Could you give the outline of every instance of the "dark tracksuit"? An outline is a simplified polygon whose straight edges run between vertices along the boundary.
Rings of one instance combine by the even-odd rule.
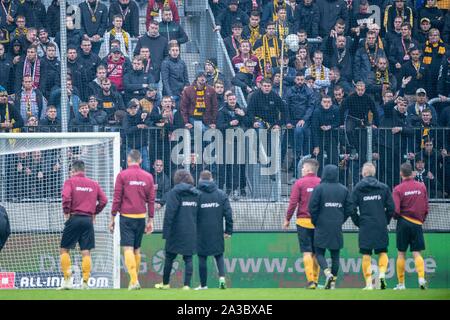
[[[193,272],[192,257],[196,252],[198,203],[199,201],[199,192],[194,186],[184,183],[179,183],[171,191],[167,193],[166,200],[166,207],[163,224],[163,237],[166,241],[165,246],[165,259],[163,279],[163,284],[169,284],[173,261],[176,258],[177,254],[181,254],[185,263],[185,268],[184,285],[189,286]]]
[[[387,252],[387,248],[389,243],[388,232],[387,227],[393,215],[395,207],[391,193],[387,185],[378,181],[375,177],[365,177],[356,185],[352,193],[352,201],[354,205],[354,210],[351,218],[355,225],[359,227],[359,243],[360,253],[365,254],[372,254],[372,249],[377,254],[381,252]],[[359,207],[359,214],[356,208]]]
[[[309,211],[311,216],[312,222],[315,227],[314,238],[314,244],[317,260],[322,270],[328,269],[328,265],[324,255],[326,249],[330,250],[332,262],[331,273],[336,277],[339,269],[339,253],[343,246],[343,241],[342,226],[347,219],[351,215],[353,208],[350,193],[346,187],[338,183],[338,167],[330,164],[324,167],[321,182],[314,190],[309,203]]]
[[[232,210],[228,197],[222,190],[219,190],[214,182],[200,180],[198,186],[200,191],[198,216],[197,225],[197,252],[199,259],[199,270],[201,286],[203,287],[207,285],[207,256],[214,256],[216,261],[220,277],[225,276],[223,255],[224,251],[224,233],[231,235],[233,227]],[[224,218],[225,220],[225,231],[224,228]]]
[[[11,232],[10,227],[10,225],[8,217],[6,210],[3,206],[0,205],[0,251],[1,251],[5,244]]]

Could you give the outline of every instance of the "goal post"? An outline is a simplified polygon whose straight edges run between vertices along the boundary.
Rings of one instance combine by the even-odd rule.
[[[108,204],[96,218],[94,226],[96,247],[92,251],[92,267],[89,288],[120,288],[120,239],[119,226],[117,222],[114,234],[109,233],[109,220],[113,197],[115,179],[120,170],[120,132],[99,133],[95,132],[83,133],[55,133],[0,133],[0,204],[6,208],[11,226],[11,235],[0,255],[0,288],[54,288],[60,286],[63,277],[60,269],[59,258],[60,241],[64,225],[61,194],[62,184],[69,176],[70,163],[78,158],[85,162],[86,176],[97,181],[104,191],[108,199]],[[70,251],[75,288],[81,284],[81,254],[78,246]]]

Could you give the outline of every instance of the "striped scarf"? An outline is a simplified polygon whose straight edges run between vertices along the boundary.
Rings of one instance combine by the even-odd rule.
[[[33,81],[33,88],[36,89],[39,87],[40,79],[40,61],[38,57],[34,62],[33,71],[32,69],[32,65],[31,61],[27,58],[25,58],[23,70],[23,76],[31,76]]]
[[[432,63],[433,51],[436,51],[436,47],[437,49],[437,55],[441,56],[441,57],[445,55],[446,51],[446,49],[442,40],[439,40],[439,42],[434,44],[430,44],[429,41],[426,41],[424,52],[423,61],[423,63],[428,65]]]
[[[205,98],[205,87],[202,89],[200,89],[196,87],[194,87],[196,91],[196,99],[195,106],[194,110],[193,115],[195,118],[200,119],[202,118],[204,113],[206,109]]]

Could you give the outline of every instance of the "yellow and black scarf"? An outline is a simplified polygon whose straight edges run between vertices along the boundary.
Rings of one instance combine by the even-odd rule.
[[[278,44],[278,39],[277,37],[273,37],[273,47],[270,47],[269,43],[269,39],[267,35],[264,35],[262,39],[263,40],[262,55],[263,60],[264,76],[267,77],[271,77],[271,71],[269,68],[271,69],[272,65],[272,58],[276,58],[280,56],[280,52]]]
[[[194,108],[193,117],[198,118],[202,118],[204,113],[206,109],[205,98],[205,87],[201,89],[194,86],[196,93],[195,107]]]
[[[127,50],[128,52],[129,44],[129,40],[128,33],[123,30],[121,30],[122,36],[124,40],[125,47]],[[109,40],[115,39],[116,35],[116,32],[115,28],[113,28],[110,33],[111,39]]]
[[[316,69],[317,69],[316,65],[312,64],[310,68],[311,72],[311,76],[314,77],[315,80],[325,80],[325,69],[323,65],[320,66],[320,78],[317,77],[317,74]]]
[[[437,49],[437,55],[441,56],[441,57],[445,55],[446,51],[446,49],[442,40],[439,40],[439,42],[434,44],[430,44],[428,40],[427,40],[425,44],[424,54],[423,59],[423,63],[427,65],[431,64],[432,63],[433,51],[436,51],[436,47]]]
[[[252,48],[258,39],[259,40],[262,36],[260,32],[260,26],[253,27],[249,25],[250,34],[249,43],[250,41]]]
[[[273,2],[273,6],[272,21],[275,22],[278,20],[277,12],[278,10],[279,5],[277,0],[274,0]],[[287,6],[285,1],[279,6],[287,10]]]
[[[376,84],[385,84],[389,85],[390,84],[389,77],[389,72],[387,67],[385,71],[381,71],[377,69],[375,73]]]

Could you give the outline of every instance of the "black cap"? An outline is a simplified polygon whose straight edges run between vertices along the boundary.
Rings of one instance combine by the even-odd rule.
[[[114,47],[111,49],[111,53],[118,53],[118,52],[122,53],[120,49],[118,47]]]
[[[240,22],[236,22],[232,24],[232,29],[237,28],[241,28],[241,29],[243,28],[243,24]]]
[[[127,109],[130,108],[134,108],[139,106],[139,104],[137,104],[134,100],[130,100],[132,101],[129,101],[127,105]]]

